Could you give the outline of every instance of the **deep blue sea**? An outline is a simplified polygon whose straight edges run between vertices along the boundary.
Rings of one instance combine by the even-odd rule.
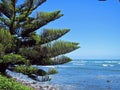
[[[81,60],[77,59],[63,65],[58,65],[54,67],[60,72],[57,74],[52,76],[52,81],[51,79],[50,83],[58,85],[62,85],[61,90],[120,90],[120,60]]]
[[[43,84],[53,85],[61,90],[120,90],[120,60],[83,60],[77,59],[63,65],[49,66],[40,67],[42,66],[37,67],[39,68],[47,68],[47,69],[52,67],[57,69],[59,73],[54,75],[49,76],[53,79],[50,81]],[[20,79],[21,80],[26,80],[30,81],[30,79],[26,79],[27,77],[28,76],[23,77],[23,75],[11,73],[10,74],[16,78]]]

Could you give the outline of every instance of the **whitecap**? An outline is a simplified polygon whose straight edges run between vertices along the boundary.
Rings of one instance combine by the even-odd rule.
[[[55,68],[55,66],[51,65],[49,66],[38,66],[41,67],[51,68]]]
[[[102,66],[107,67],[109,65],[107,64],[102,64]]]
[[[113,67],[115,65],[111,64],[102,64],[102,66],[107,67],[108,66]]]
[[[44,67],[55,68],[55,66],[54,66],[46,66]]]
[[[75,65],[82,66],[86,64],[82,63],[73,63],[73,65]]]

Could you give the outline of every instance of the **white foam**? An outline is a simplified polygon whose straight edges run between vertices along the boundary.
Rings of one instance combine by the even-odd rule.
[[[63,67],[64,68],[64,67],[71,67],[71,66],[67,66],[67,65],[61,65],[56,67]],[[73,67],[73,66],[72,66]]]
[[[111,64],[102,64],[102,66],[107,67],[108,66],[113,67],[115,65]]]
[[[54,66],[44,66],[42,67],[54,68],[56,67]]]
[[[107,67],[109,65],[107,64],[102,64],[102,66]]]
[[[83,63],[73,63],[73,65],[80,65],[81,66],[86,64]]]

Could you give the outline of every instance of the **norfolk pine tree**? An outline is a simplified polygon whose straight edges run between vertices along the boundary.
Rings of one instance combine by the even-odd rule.
[[[46,12],[40,12],[36,13],[36,16],[34,17],[30,14],[34,11],[46,1],[47,0],[25,0],[20,4],[19,5],[19,0],[1,0],[0,3],[0,73],[4,75],[7,75],[5,70],[9,70],[13,72],[18,72],[27,75],[33,79],[37,80],[37,76],[43,76],[57,73],[57,71],[53,69],[49,70],[50,71],[45,71],[42,69],[38,69],[37,67],[33,67],[33,65],[54,65],[63,64],[68,62],[72,60],[68,57],[63,55],[79,48],[78,43],[59,40],[56,39],[58,39],[62,36],[70,31],[70,29],[43,29],[42,33],[39,34],[35,32],[38,30],[43,26],[63,16],[60,11]]]

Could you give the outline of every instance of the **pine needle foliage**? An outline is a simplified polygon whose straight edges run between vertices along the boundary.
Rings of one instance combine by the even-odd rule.
[[[64,54],[68,53],[75,50],[79,48],[78,43],[60,40],[57,40],[61,37],[70,31],[70,29],[51,29],[47,28],[42,30],[42,33],[39,34],[35,31],[40,30],[40,28],[57,19],[63,16],[63,15],[60,10],[58,10],[50,12],[40,12],[36,13],[36,16],[34,17],[31,15],[36,9],[44,3],[47,1],[45,0],[23,0],[21,4],[18,2],[22,0],[0,0],[0,72],[4,75],[6,75],[6,70],[10,70],[10,71],[22,73],[26,75],[27,75],[33,79],[37,80],[37,76],[43,76],[57,73],[58,72],[54,69],[49,70],[48,72],[39,68],[35,67],[32,66],[35,65],[54,65],[63,64],[68,62],[72,60],[68,57],[64,56]]]

